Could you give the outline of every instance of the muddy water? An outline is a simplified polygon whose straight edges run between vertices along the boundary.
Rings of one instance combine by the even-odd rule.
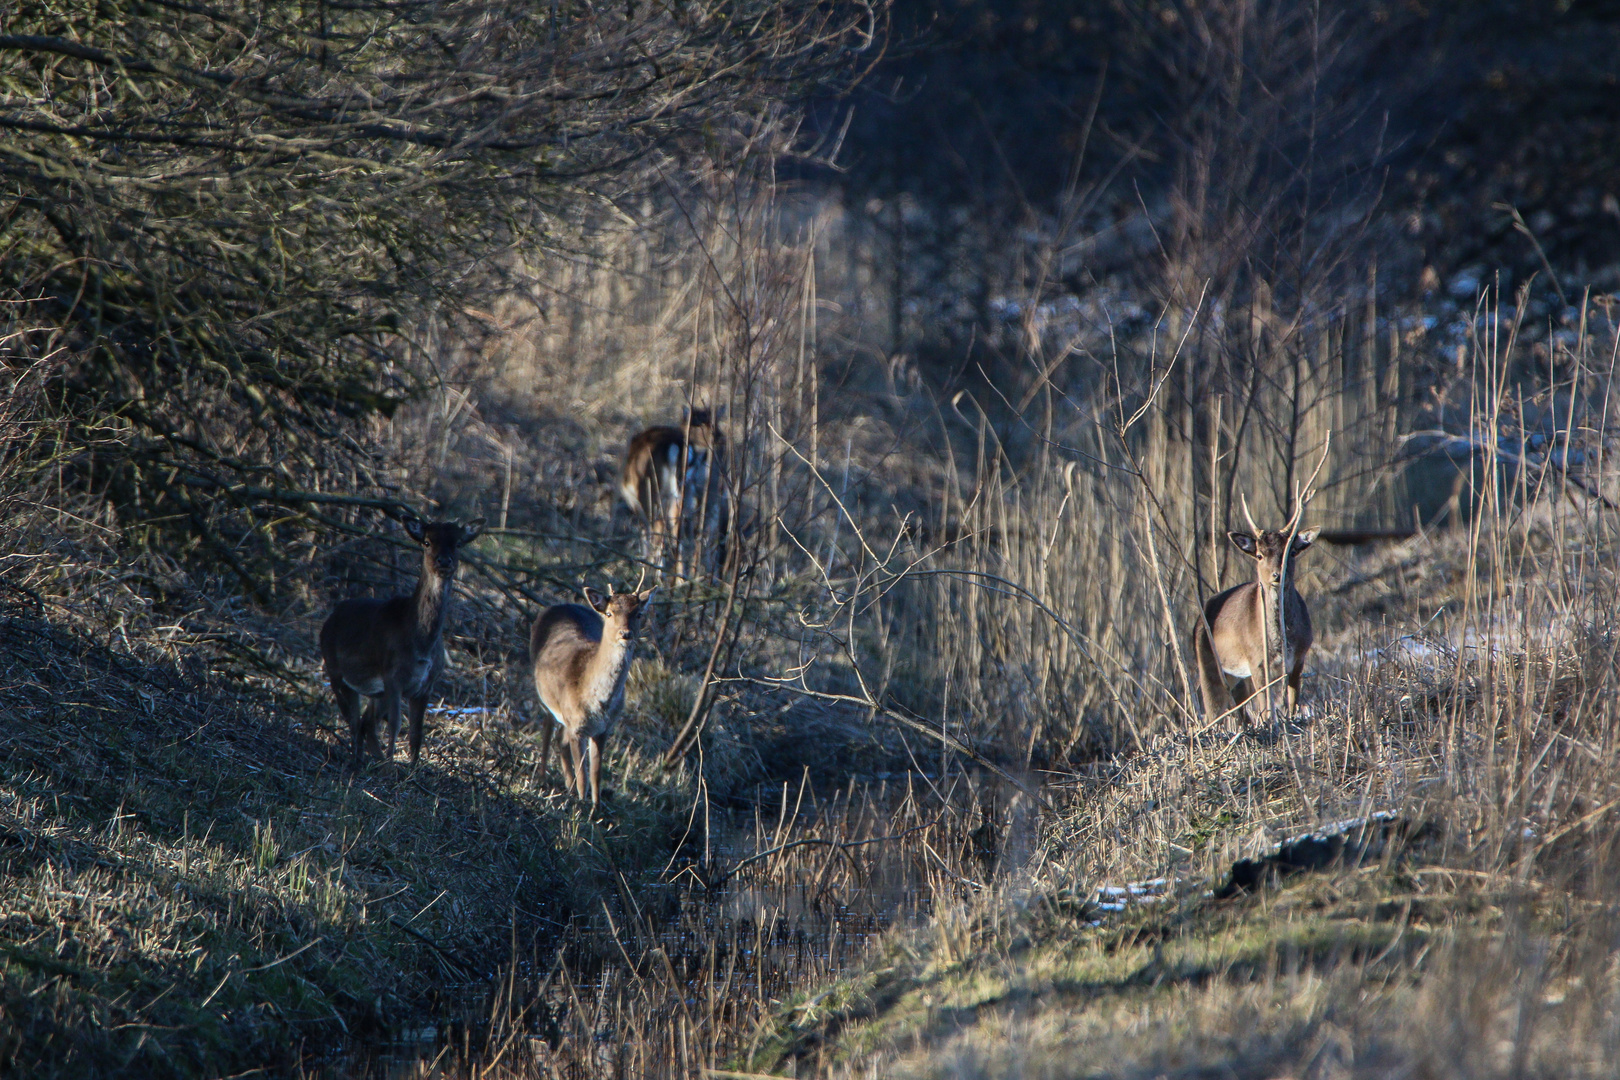
[[[608,901],[598,916],[576,919],[551,957],[504,972],[492,997],[489,984],[467,988],[466,1011],[460,1020],[403,1033],[415,1037],[351,1060],[345,1072],[391,1077],[468,1074],[563,1077],[697,1077],[706,1069],[736,1067],[769,1036],[768,1023],[795,994],[855,970],[890,929],[923,923],[937,904],[970,897],[995,871],[1010,815],[998,810],[998,793],[962,776],[944,781],[918,774],[849,787],[826,798],[806,786],[759,791],[754,812],[711,815],[711,833],[694,845],[694,857]]]

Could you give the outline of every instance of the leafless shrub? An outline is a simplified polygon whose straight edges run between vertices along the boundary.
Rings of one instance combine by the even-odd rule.
[[[3,223],[5,276],[71,354],[52,399],[80,453],[68,478],[108,495],[124,522],[197,537],[262,602],[269,600],[268,571],[249,564],[276,560],[282,507],[306,534],[335,506],[327,476],[385,508],[404,496],[355,446],[357,420],[387,416],[434,379],[410,348],[429,325],[467,326],[467,303],[505,275],[510,253],[541,248],[582,213],[645,189],[689,156],[735,157],[777,126],[777,103],[856,71],[855,53],[873,42],[881,14],[867,5],[549,7],[470,0],[453,4],[370,2],[314,11],[254,6],[28,5],[9,13],[0,45],[0,73],[12,89],[0,113],[0,172],[14,193]]]

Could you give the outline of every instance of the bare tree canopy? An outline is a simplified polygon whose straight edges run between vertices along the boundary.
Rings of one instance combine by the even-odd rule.
[[[120,508],[139,507],[187,482],[210,485],[251,472],[273,487],[312,458],[335,416],[387,412],[413,391],[412,376],[393,362],[399,334],[496,266],[501,252],[541,243],[581,204],[631,193],[689,153],[710,155],[745,142],[789,102],[855,77],[881,28],[881,10],[866,2],[796,3],[756,0],[641,3],[371,0],[286,4],[160,0],[76,0],[25,4],[0,19],[0,270],[11,328],[6,352],[14,364],[48,345],[70,350],[62,399],[88,445],[117,430],[119,449],[100,471]]]

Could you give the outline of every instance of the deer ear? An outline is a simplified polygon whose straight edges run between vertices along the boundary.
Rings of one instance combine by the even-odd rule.
[[[645,605],[659,586],[655,585],[637,594],[638,604]]]
[[[482,516],[461,525],[461,544],[470,543],[483,532],[485,525],[485,520]]]
[[[419,543],[424,541],[424,523],[418,518],[413,517],[404,519],[402,523],[404,529],[413,540]]]
[[[582,594],[590,606],[600,614],[605,614],[609,600],[598,591],[586,585],[582,590]]]
[[[1303,551],[1313,545],[1321,531],[1320,527],[1304,530],[1296,534],[1292,546],[1292,552],[1297,553]]]
[[[1227,535],[1230,541],[1240,550],[1252,557],[1259,557],[1258,547],[1256,539],[1248,533],[1235,531],[1229,531]]]

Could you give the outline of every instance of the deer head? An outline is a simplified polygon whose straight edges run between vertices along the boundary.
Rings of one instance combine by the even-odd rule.
[[[1312,545],[1320,532],[1319,528],[1297,531],[1297,524],[1303,504],[1298,505],[1288,523],[1279,531],[1261,530],[1255,523],[1244,496],[1241,505],[1251,532],[1229,531],[1228,538],[1237,548],[1258,562],[1256,579],[1263,589],[1282,590],[1292,586],[1292,563],[1294,558]]]
[[[424,570],[448,579],[454,576],[459,565],[460,549],[481,534],[485,520],[480,517],[464,524],[453,522],[424,522],[416,518],[408,518],[403,523],[404,529],[411,538],[422,546],[424,554]]]
[[[656,590],[657,586],[638,592],[614,593],[611,584],[607,595],[587,586],[583,590],[584,599],[604,620],[603,637],[607,637],[610,624],[622,642],[631,642],[639,629],[647,601]]]

